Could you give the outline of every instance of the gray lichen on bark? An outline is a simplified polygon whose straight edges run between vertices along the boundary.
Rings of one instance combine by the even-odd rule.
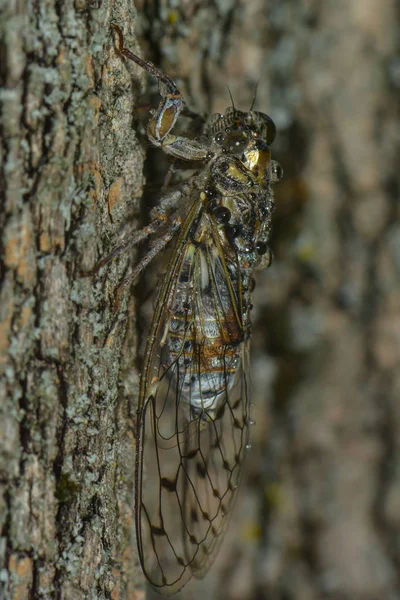
[[[135,15],[132,2],[58,2],[54,0],[26,3],[1,3],[2,57],[1,71],[2,253],[1,326],[0,513],[0,597],[5,598],[86,598],[127,597],[135,582],[135,546],[131,544],[134,453],[134,388],[126,395],[121,384],[123,368],[134,361],[135,338],[125,345],[128,305],[123,298],[118,320],[113,313],[113,293],[126,268],[127,259],[122,257],[107,269],[107,276],[85,277],[119,237],[122,225],[131,217],[141,195],[143,153],[132,126],[134,101],[131,77],[115,54],[109,26],[112,19],[126,18],[132,25]]]

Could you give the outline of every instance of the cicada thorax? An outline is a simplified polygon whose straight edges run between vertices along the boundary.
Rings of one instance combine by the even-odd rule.
[[[274,208],[273,195],[268,177],[264,174],[260,183],[259,172],[250,170],[244,163],[246,151],[253,146],[251,140],[244,150],[241,157],[222,155],[215,161],[210,170],[210,178],[206,187],[206,193],[210,200],[208,209],[213,215],[218,226],[220,242],[223,246],[225,254],[234,253],[241,276],[244,288],[254,269],[259,268],[263,261],[262,257],[268,250],[268,240],[271,228],[271,219]],[[269,169],[270,159],[263,158],[266,162]]]

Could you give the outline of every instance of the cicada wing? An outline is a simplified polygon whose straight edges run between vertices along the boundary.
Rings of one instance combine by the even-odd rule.
[[[248,358],[248,345],[241,330],[238,283],[229,279],[225,258],[219,251],[199,248],[187,238],[171,261],[165,283],[158,300],[147,355],[145,379],[141,387],[139,414],[136,514],[138,546],[144,572],[153,586],[165,596],[178,592],[193,575],[200,577],[206,572],[222,538],[235,498],[248,437],[249,395],[247,376]]]
[[[188,465],[186,470],[190,484],[184,488],[185,504],[185,520],[192,535],[191,537],[185,536],[186,554],[190,559],[190,569],[197,578],[203,577],[211,565],[225,533],[233,507],[239,485],[241,468],[248,442],[249,404],[248,359],[248,343],[242,343],[241,348],[240,365],[228,387],[219,400],[219,406],[214,418],[210,419],[204,426],[199,422],[198,450],[195,459]]]

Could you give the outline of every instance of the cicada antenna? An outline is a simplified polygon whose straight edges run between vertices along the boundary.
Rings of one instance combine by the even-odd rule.
[[[261,80],[258,80],[255,85],[254,90],[253,97],[250,109],[249,113],[250,112],[253,110],[255,104],[257,93],[259,82]]]
[[[123,34],[119,26],[113,23],[111,25],[112,30],[116,33],[118,40],[117,51],[123,56],[131,60],[140,66],[149,73],[166,85],[170,94],[180,96],[180,92],[172,78],[158,70],[151,61],[145,61],[125,47]]]
[[[229,85],[227,85],[228,92],[231,100],[232,106],[235,110],[236,110],[236,109],[233,98]]]

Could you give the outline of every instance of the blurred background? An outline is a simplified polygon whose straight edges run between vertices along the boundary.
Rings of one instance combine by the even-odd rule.
[[[275,259],[269,271],[258,273],[254,299],[251,372],[254,425],[251,432],[252,449],[244,466],[243,484],[229,530],[214,567],[203,581],[188,584],[179,597],[183,599],[207,598],[233,600],[400,599],[400,334],[399,111],[400,63],[399,53],[399,3],[394,0],[340,0],[336,2],[309,0],[137,0],[137,21],[134,26],[142,55],[176,80],[191,109],[200,113],[221,112],[230,104],[228,85],[237,108],[248,110],[258,83],[255,108],[272,116],[278,131],[272,156],[281,162],[286,176],[275,190],[277,210],[274,216],[271,244]],[[149,198],[165,170],[159,150],[148,149],[146,165],[147,192]],[[141,95],[153,106],[158,106],[157,85],[146,75],[147,94]]]

